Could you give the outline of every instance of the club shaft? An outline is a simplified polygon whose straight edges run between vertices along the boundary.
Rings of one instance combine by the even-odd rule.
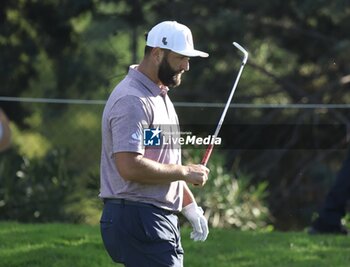
[[[227,112],[231,102],[237,86],[244,67],[247,61],[248,55],[247,51],[242,47],[238,44],[234,42],[233,44],[240,50],[244,53],[244,58],[236,78],[235,82],[233,86],[226,104],[221,116],[218,124],[214,133],[213,138],[215,140],[219,133],[225,118]],[[214,147],[214,145],[210,144],[207,148],[205,153],[202,159],[201,164],[205,166],[207,165],[208,161]]]
[[[231,102],[236,89],[238,83],[244,67],[244,64],[241,65],[241,66],[238,74],[232,89],[227,102],[224,109],[218,124],[214,134],[214,137],[217,137],[219,133],[225,118],[227,112]]]

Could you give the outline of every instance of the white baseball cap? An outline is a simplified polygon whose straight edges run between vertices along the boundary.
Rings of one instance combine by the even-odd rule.
[[[194,48],[192,34],[188,27],[175,21],[165,21],[158,24],[152,28],[149,32],[147,36],[146,45],[152,47],[158,47],[170,50],[179,54],[190,57],[196,57],[198,56],[203,57],[207,57],[210,55],[202,51],[196,50]]]

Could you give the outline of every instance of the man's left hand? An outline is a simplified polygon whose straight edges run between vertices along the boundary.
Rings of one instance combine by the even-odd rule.
[[[202,208],[197,206],[196,202],[192,202],[192,203],[184,207],[182,211],[183,214],[188,220],[191,224],[193,228],[193,230],[191,233],[191,238],[195,241],[204,241],[206,240],[209,233],[208,222],[204,215],[203,209]]]

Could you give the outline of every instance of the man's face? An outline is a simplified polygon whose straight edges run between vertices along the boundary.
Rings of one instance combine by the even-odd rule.
[[[158,75],[159,78],[163,85],[171,87],[176,87],[180,85],[181,81],[181,76],[183,72],[189,70],[189,58],[178,54],[173,52],[165,52],[164,56],[159,66]]]

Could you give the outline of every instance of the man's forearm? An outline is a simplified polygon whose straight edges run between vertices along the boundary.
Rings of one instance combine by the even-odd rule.
[[[142,155],[134,156],[126,155],[129,153],[118,153],[115,155],[115,159],[118,170],[124,179],[136,182],[148,184],[168,184],[174,181],[181,180],[185,180],[186,171],[184,166],[173,164],[163,164],[143,157]]]
[[[119,152],[115,154],[115,161],[118,171],[123,178],[130,181],[148,184],[168,184],[175,181],[182,180],[188,183],[202,186],[207,182],[209,170],[205,166],[198,164],[191,164],[186,166],[175,164],[163,164],[147,158],[143,157],[143,155],[131,152]]]

